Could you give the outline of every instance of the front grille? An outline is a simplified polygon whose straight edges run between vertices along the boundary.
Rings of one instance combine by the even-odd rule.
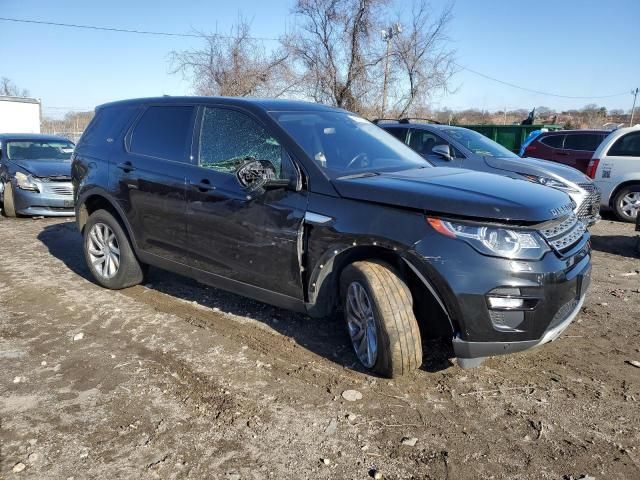
[[[579,219],[585,221],[590,221],[599,215],[600,207],[601,193],[595,184],[591,183],[583,183],[578,185],[588,193],[588,195],[578,207],[576,213]]]
[[[563,253],[572,248],[582,237],[586,229],[584,223],[578,219],[574,212],[567,217],[557,223],[540,230],[541,234],[556,251]]]
[[[43,193],[47,193],[65,196],[73,196],[73,187],[70,183],[53,182],[48,183],[43,183]]]

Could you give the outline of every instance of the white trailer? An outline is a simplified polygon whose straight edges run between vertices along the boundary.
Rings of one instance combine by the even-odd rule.
[[[20,97],[0,96],[0,133],[40,133],[41,111],[41,105],[39,99]]]

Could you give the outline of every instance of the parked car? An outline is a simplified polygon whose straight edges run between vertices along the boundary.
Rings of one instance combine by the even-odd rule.
[[[588,168],[588,175],[593,178],[602,193],[601,202],[603,207],[612,209],[618,219],[628,222],[634,222],[640,208],[640,124],[633,127],[617,129],[610,133],[594,153]]]
[[[562,191],[568,194],[575,203],[574,210],[579,219],[590,226],[599,220],[600,194],[592,179],[572,168],[552,162],[532,158],[523,159],[482,134],[466,128],[438,124],[414,123],[405,119],[398,121],[376,121],[375,123],[408,145],[434,165],[461,168],[492,173],[542,184]]]
[[[571,322],[581,309],[590,276],[590,235],[572,211],[571,199],[564,193],[535,183],[461,169],[433,168],[417,154],[368,121],[346,111],[303,102],[235,98],[166,97],[109,103],[100,107],[75,149],[72,171],[76,197],[77,225],[82,233],[86,264],[98,284],[116,290],[142,282],[147,265],[153,265],[277,306],[321,317],[341,309],[357,357],[366,368],[386,376],[400,375],[422,364],[421,332],[448,336],[461,366],[474,366],[487,356],[524,350],[554,340]]]
[[[0,134],[0,193],[3,211],[6,216],[13,217],[20,215],[74,216],[73,189],[71,182],[71,155],[75,145],[64,137],[36,134]]]
[[[550,131],[548,129],[544,128],[540,129],[539,129],[531,131],[528,135],[523,143],[522,143],[520,148],[518,154],[521,157],[525,157],[525,150],[527,146],[541,134],[544,132]]]
[[[523,157],[533,157],[540,159],[548,160],[570,166],[586,174],[589,163],[594,152],[600,144],[610,132],[605,130],[561,130],[555,131],[543,132],[532,140],[524,149]]]

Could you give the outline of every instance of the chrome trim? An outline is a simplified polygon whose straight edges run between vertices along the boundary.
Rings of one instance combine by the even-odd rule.
[[[316,213],[307,211],[304,216],[304,220],[309,223],[316,224],[325,224],[331,222],[334,218],[330,217]]]

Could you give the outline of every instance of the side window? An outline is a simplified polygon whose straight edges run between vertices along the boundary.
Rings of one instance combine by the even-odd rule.
[[[85,130],[78,144],[80,146],[102,146],[107,144],[108,139],[120,134],[134,113],[136,107],[106,107],[98,110],[95,116]]]
[[[199,165],[222,173],[234,175],[237,167],[248,159],[265,160],[271,161],[275,167],[278,177],[282,179],[282,159],[288,157],[276,139],[271,136],[260,124],[246,114],[232,110],[223,108],[207,107],[204,111],[201,130],[200,143]]]
[[[612,156],[627,156],[640,157],[640,131],[636,132],[632,132],[625,135],[618,139],[610,149],[607,155]]]
[[[445,140],[436,134],[423,130],[412,129],[409,144],[410,147],[422,155],[431,155],[433,147],[440,145],[449,145],[450,147],[451,153],[454,158],[465,158],[463,154],[457,149],[451,145]]]
[[[594,134],[567,134],[564,144],[564,148],[573,150],[590,151],[595,151],[600,142],[600,135]]]
[[[130,152],[138,154],[168,160],[188,163],[192,136],[191,127],[195,110],[193,106],[152,106],[146,110],[134,128],[130,144]]]
[[[407,128],[388,128],[384,130],[396,138],[404,143],[406,140],[406,138],[408,130]]]
[[[446,144],[446,142],[431,132],[423,130],[412,129],[409,144],[410,147],[422,155],[430,155],[433,147],[440,144]]]
[[[565,136],[563,135],[549,135],[551,136],[546,136],[540,139],[540,142],[550,147],[555,148],[563,148],[563,145]]]
[[[462,152],[452,145],[450,145],[451,155],[452,153],[453,158],[460,159],[464,159],[466,158]]]

